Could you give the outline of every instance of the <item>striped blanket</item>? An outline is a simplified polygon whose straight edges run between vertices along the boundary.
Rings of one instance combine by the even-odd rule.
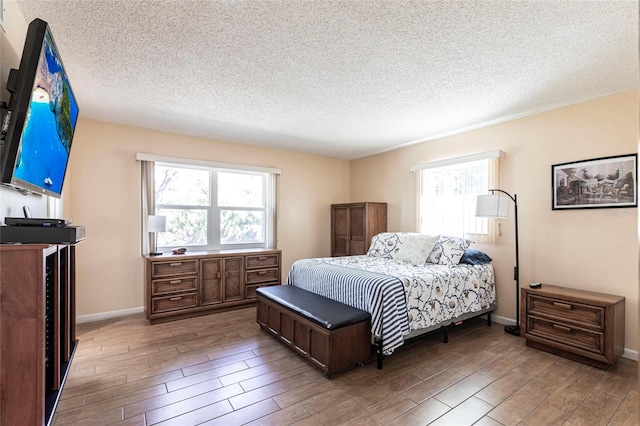
[[[324,262],[319,259],[303,259],[294,263],[287,277],[286,284],[297,286],[312,292],[371,313],[372,319],[372,335],[381,336],[383,353],[387,355],[403,344],[403,335],[409,333],[409,327],[405,294],[402,282],[397,278],[367,271],[349,268]]]

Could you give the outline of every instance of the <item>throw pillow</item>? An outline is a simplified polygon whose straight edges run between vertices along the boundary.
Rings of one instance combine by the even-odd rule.
[[[402,244],[397,245],[396,249],[391,254],[392,259],[396,260],[405,261],[415,265],[424,265],[432,250],[439,240],[440,236],[432,236],[416,234],[406,236]]]

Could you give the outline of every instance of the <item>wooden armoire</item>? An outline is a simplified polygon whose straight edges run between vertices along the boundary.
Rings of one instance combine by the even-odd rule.
[[[367,253],[373,236],[381,232],[386,232],[387,228],[387,204],[375,202],[362,202],[356,203],[333,204],[331,207],[331,256],[363,255]]]

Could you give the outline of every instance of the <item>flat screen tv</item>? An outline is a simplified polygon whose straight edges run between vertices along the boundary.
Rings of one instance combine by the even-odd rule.
[[[52,196],[59,198],[61,195],[79,110],[59,53],[47,22],[36,18],[29,25],[19,69],[10,71],[7,88],[11,95],[2,128],[4,139],[0,156],[0,182],[19,189]]]

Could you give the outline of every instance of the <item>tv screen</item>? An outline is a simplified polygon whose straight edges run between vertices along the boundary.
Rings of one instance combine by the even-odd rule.
[[[60,56],[49,27],[45,21],[36,18],[29,26],[19,70],[12,70],[7,86],[11,96],[8,108],[9,120],[2,151],[0,166],[0,181],[15,187],[60,198],[68,164],[71,146],[79,110]]]

